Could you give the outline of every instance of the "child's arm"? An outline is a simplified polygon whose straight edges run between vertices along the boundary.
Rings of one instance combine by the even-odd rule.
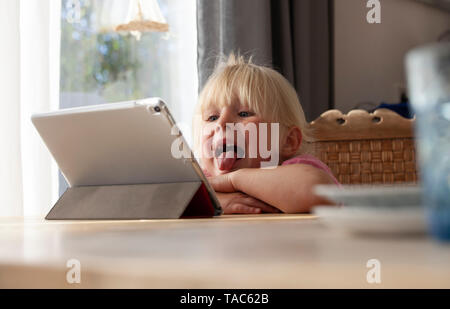
[[[244,193],[240,192],[224,193],[220,192],[216,192],[217,197],[223,210],[224,214],[248,214],[271,213],[279,213],[280,210]]]
[[[245,168],[234,172],[219,176],[210,178],[209,181],[216,191],[221,192],[233,192],[238,191],[243,192],[264,202],[277,208],[286,213],[290,213],[309,212],[314,205],[325,204],[330,204],[330,202],[313,194],[313,187],[318,184],[330,184],[334,183],[330,176],[319,169],[309,165],[303,164],[290,164],[292,165],[279,166],[273,169]]]

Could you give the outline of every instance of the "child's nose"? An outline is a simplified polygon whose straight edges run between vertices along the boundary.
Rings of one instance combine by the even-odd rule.
[[[222,113],[217,122],[217,126],[216,130],[222,129],[220,130],[226,130],[227,126],[229,127],[230,125],[234,123],[234,120],[231,113],[228,111],[226,111]]]
[[[217,123],[215,130],[216,133],[220,133],[221,135],[225,135],[225,132],[227,132],[227,129],[230,130],[232,129],[231,125],[233,124],[229,122],[219,122],[221,123]]]

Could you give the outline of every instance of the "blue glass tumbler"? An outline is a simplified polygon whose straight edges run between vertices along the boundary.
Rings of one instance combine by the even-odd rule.
[[[424,187],[423,200],[430,233],[434,238],[444,241],[450,241],[450,42],[432,44],[414,49],[406,55],[406,66],[408,82],[408,89],[412,107],[416,114],[416,143],[418,154],[418,162],[420,170],[420,177]]]

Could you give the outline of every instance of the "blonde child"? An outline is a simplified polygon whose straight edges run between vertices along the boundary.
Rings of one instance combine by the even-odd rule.
[[[313,193],[313,187],[318,184],[339,184],[328,167],[323,163],[308,153],[308,142],[312,141],[306,120],[295,90],[283,76],[270,68],[256,65],[240,56],[231,54],[227,60],[218,65],[200,94],[194,118],[194,148],[200,159],[201,166],[216,192],[220,203],[226,214],[237,213],[279,212],[290,213],[309,212],[314,205],[329,203]],[[269,157],[261,155],[261,151],[251,153],[257,144],[260,151],[262,143],[272,150]],[[241,128],[257,128],[254,136]],[[273,168],[260,168],[270,161],[276,163]],[[242,136],[244,149],[237,144],[238,136]],[[267,130],[263,134],[262,125],[266,125]],[[242,129],[232,131],[230,127]],[[257,139],[256,145],[252,139]]]

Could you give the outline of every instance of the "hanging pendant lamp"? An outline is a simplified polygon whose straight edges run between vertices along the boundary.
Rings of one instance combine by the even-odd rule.
[[[114,30],[118,32],[131,32],[139,40],[143,32],[169,32],[169,27],[162,13],[156,0],[130,0],[129,5],[128,14],[125,23],[117,25]]]
[[[98,10],[99,14],[97,19],[98,25],[98,30],[101,32],[108,32],[112,31],[121,32],[129,32],[139,40],[143,32],[169,32],[169,26],[161,12],[157,0],[104,0],[101,2],[95,4],[99,5]]]

